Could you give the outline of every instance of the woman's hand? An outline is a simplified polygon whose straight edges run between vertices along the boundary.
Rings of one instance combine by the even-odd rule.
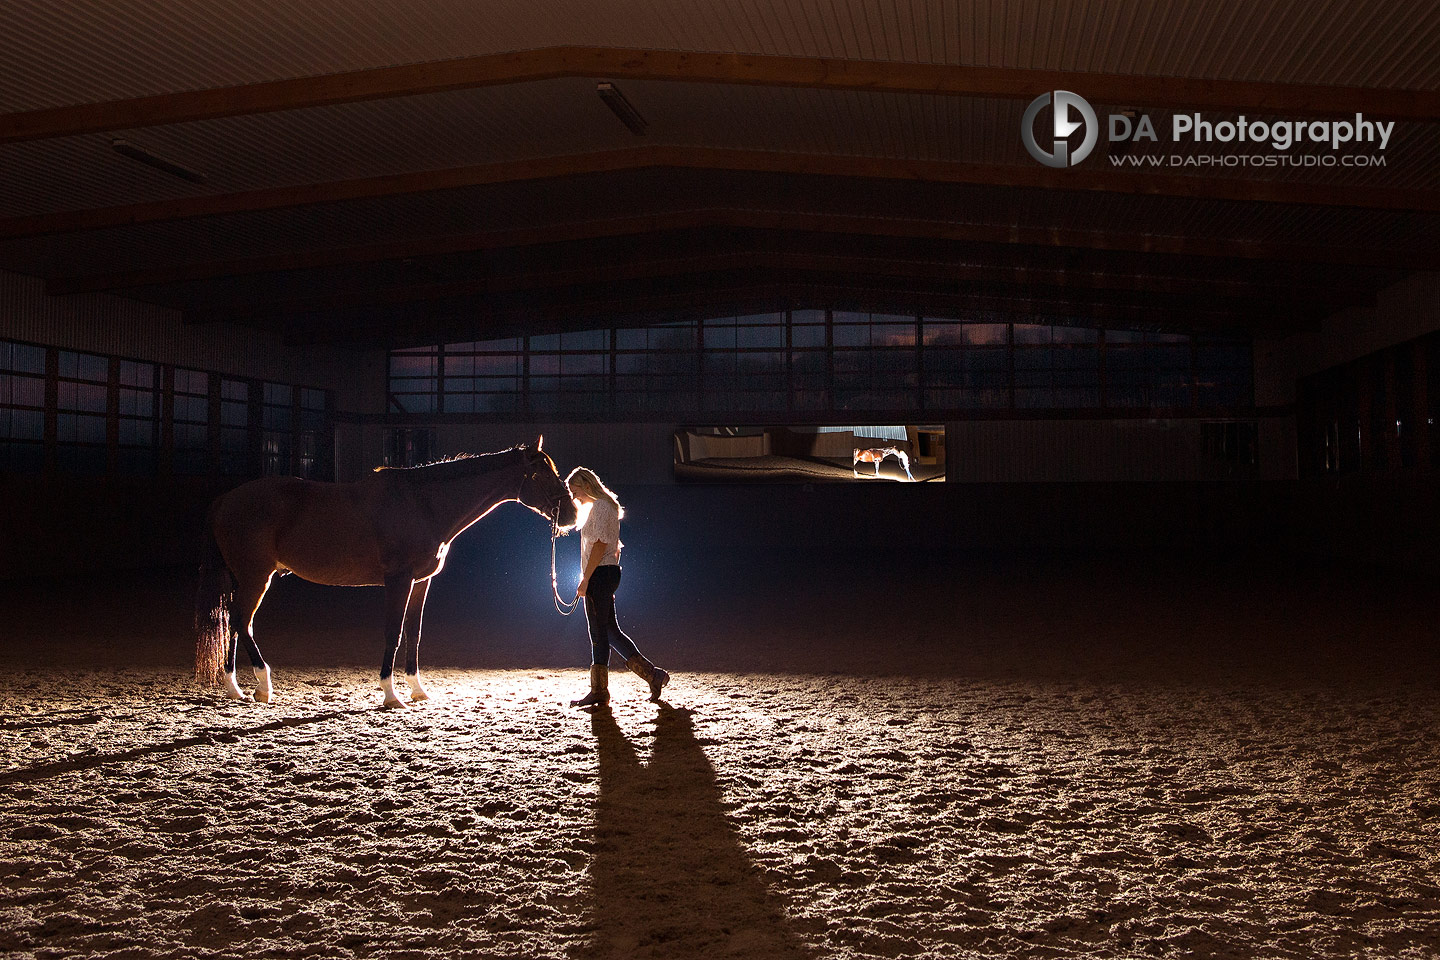
[[[588,581],[582,580],[576,590],[576,599],[580,599],[585,597],[588,584]]]

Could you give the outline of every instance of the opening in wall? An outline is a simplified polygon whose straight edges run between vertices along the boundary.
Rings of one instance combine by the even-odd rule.
[[[683,481],[785,483],[894,481],[903,482],[945,481],[945,433],[943,425],[896,424],[892,425],[812,426],[691,427],[678,430],[674,436],[674,467],[676,478]]]

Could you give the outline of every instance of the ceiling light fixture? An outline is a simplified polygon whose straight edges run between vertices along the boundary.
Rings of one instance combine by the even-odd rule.
[[[615,85],[609,82],[598,82],[597,92],[601,99],[631,132],[638,136],[645,134],[648,123]]]
[[[207,176],[170,160],[160,157],[129,141],[117,138],[111,140],[111,146],[118,153],[161,171],[193,183],[202,184],[207,182]]]

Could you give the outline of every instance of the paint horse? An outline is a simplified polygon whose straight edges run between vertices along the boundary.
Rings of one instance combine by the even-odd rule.
[[[412,701],[429,698],[419,678],[418,653],[424,604],[432,578],[442,570],[452,540],[501,503],[517,501],[550,521],[552,538],[576,523],[576,508],[550,457],[542,451],[543,438],[532,449],[523,444],[497,453],[461,456],[429,465],[402,469],[382,468],[354,483],[328,483],[276,477],[253,480],[219,497],[210,508],[207,521],[208,543],[196,608],[196,676],[207,684],[219,677],[230,699],[250,699],[235,681],[237,647],[243,641],[258,684],[253,699],[268,703],[272,696],[271,673],[256,644],[253,620],[275,574],[292,573],[317,584],[385,587],[384,646],[380,672],[386,707],[404,707],[395,690],[393,672],[399,644],[406,641],[405,669]]]
[[[880,464],[888,456],[894,456],[899,460],[908,478],[914,482],[914,478],[910,471],[908,454],[896,447],[889,447],[861,449],[853,448],[852,474],[858,479],[857,465],[862,462],[875,464],[875,476],[879,478]]]

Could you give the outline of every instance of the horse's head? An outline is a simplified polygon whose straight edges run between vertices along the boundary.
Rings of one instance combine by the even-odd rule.
[[[522,445],[520,449],[525,459],[525,472],[521,482],[517,499],[523,504],[546,518],[562,533],[567,532],[574,527],[578,519],[576,507],[564,482],[560,477],[552,460],[542,449],[543,438],[532,448]]]

